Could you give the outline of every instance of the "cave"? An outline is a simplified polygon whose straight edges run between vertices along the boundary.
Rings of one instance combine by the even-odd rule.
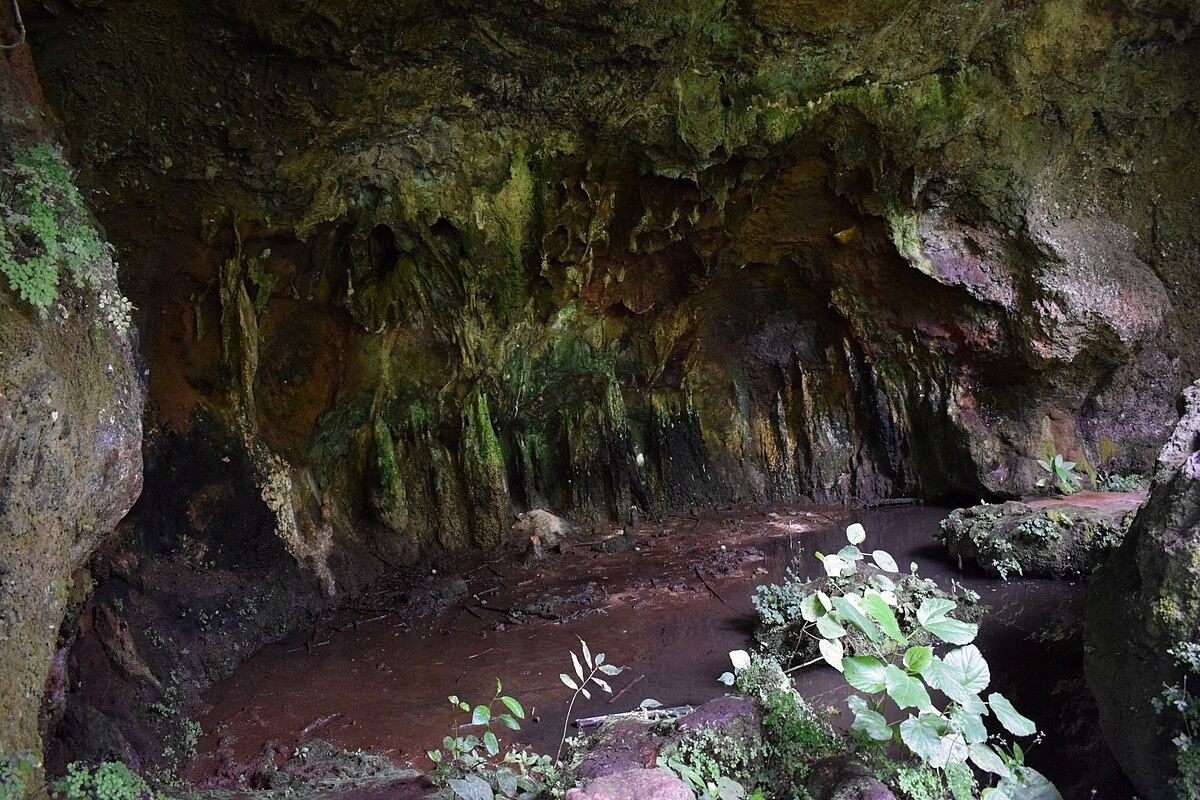
[[[815,3],[808,0],[513,0],[350,0],[337,4],[162,0],[10,0],[0,15],[0,797],[104,797],[100,769],[126,794],[249,792],[344,797],[674,797],[680,786],[699,797],[902,797],[1200,797],[1186,679],[1200,671],[1200,388],[1200,224],[1200,8],[1187,0],[954,0]],[[651,755],[629,788],[582,768],[630,717],[610,719],[566,758],[554,719],[577,712],[572,680],[618,695],[585,714],[635,713],[639,693],[681,708],[722,701],[730,651],[741,701],[775,658],[797,700],[820,751],[802,755],[772,739],[767,693],[757,699],[753,746],[736,727],[679,727],[666,745],[627,731]],[[559,756],[517,767],[429,760],[450,721],[444,699],[495,680],[494,714],[526,683],[519,744]],[[951,681],[944,667],[988,655],[996,685],[1048,716],[1028,763],[962,718],[1016,740],[1028,719]],[[585,640],[640,675],[636,689],[603,675]],[[876,684],[855,671],[889,664],[875,711],[843,695]],[[770,628],[776,588],[808,616]],[[962,618],[931,616],[944,595]]]

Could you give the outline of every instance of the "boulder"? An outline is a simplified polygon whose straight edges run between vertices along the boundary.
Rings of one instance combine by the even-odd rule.
[[[1013,501],[997,504],[983,504],[954,511],[941,523],[939,537],[954,556],[976,562],[987,574],[1003,576],[1056,577],[1087,575],[1121,542],[1143,495],[1139,493],[1086,494],[1102,501],[1085,504],[1065,498],[1026,503]]]
[[[566,800],[694,800],[694,794],[682,780],[666,769],[654,769],[638,768],[604,776],[594,780],[582,789],[570,789],[566,795]]]
[[[821,761],[814,765],[807,784],[807,789],[813,800],[894,800],[894,796],[888,788],[873,776],[871,772],[859,760],[846,756],[832,756]]]
[[[1200,385],[1199,381],[1184,392],[1182,418],[1159,457],[1150,494],[1133,521],[1123,544],[1090,580],[1085,615],[1085,667],[1087,679],[1097,701],[1103,732],[1116,758],[1145,800],[1171,797],[1170,778],[1176,774],[1174,737],[1178,731],[1176,719],[1155,713],[1152,703],[1167,685],[1174,685],[1182,675],[1168,651],[1181,642],[1200,642]]]

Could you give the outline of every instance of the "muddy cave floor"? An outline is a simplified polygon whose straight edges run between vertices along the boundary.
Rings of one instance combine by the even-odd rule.
[[[404,586],[384,585],[249,658],[234,674],[205,693],[199,719],[205,732],[188,778],[199,788],[234,789],[254,784],[264,765],[278,765],[318,738],[349,751],[362,750],[423,772],[432,767],[424,751],[439,744],[455,717],[446,697],[454,693],[473,703],[490,700],[497,676],[524,705],[530,719],[510,740],[550,754],[557,748],[570,694],[558,681],[581,637],[627,671],[613,680],[614,694],[576,703],[573,718],[634,710],[645,697],[670,706],[698,704],[725,693],[715,678],[729,668],[728,651],[753,646],[754,586],[779,580],[798,554],[802,575],[820,568],[812,553],[836,551],[844,542],[844,525],[859,520],[868,530],[867,546],[882,548],[947,588],[952,579],[978,592],[991,608],[977,641],[992,667],[993,687],[1009,696],[1046,734],[1026,760],[1056,783],[1065,797],[1128,798],[1134,791],[1100,737],[1096,711],[1083,678],[1081,624],[1085,586],[1084,580],[996,579],[957,564],[932,537],[948,508],[912,507],[870,510],[796,505],[747,505],[639,525],[621,552],[603,552],[620,540],[596,543],[621,531],[579,534],[570,547],[539,560],[515,551],[457,559]],[[816,708],[842,708],[834,723],[848,727],[843,680],[823,665],[796,673],[797,686]],[[1083,494],[1073,502],[1137,505],[1141,496]],[[423,797],[419,783],[391,786],[387,796]],[[342,798],[374,797],[376,792],[350,790]]]

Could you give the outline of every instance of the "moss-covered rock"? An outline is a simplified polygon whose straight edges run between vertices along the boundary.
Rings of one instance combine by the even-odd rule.
[[[1011,576],[1040,577],[1086,576],[1120,545],[1135,513],[1136,503],[1116,502],[1100,507],[1090,507],[1065,500],[1055,503],[1039,503],[1035,506],[1013,501],[992,505],[984,504],[954,511],[940,523],[940,538],[954,556],[977,563],[986,573],[1007,578]]]
[[[59,632],[69,605],[82,602],[71,594],[75,582],[87,580],[79,571],[99,541],[109,534],[137,497],[142,485],[141,435],[144,388],[134,353],[135,339],[116,281],[116,263],[87,211],[60,152],[25,48],[0,56],[0,229],[0,266],[9,266],[0,282],[0,751],[41,757],[40,713],[52,666],[66,658]]]
[[[1200,382],[1184,392],[1180,422],[1159,457],[1150,494],[1131,525],[1123,545],[1089,582],[1085,622],[1085,665],[1088,682],[1097,699],[1103,731],[1115,756],[1142,796],[1156,799],[1177,796],[1168,783],[1179,774],[1175,761],[1178,745],[1171,740],[1179,734],[1173,714],[1155,715],[1152,703],[1165,688],[1180,682],[1181,670],[1168,650],[1200,642],[1200,443]]]

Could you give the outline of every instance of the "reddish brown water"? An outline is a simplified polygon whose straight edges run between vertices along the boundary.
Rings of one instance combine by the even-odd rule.
[[[250,657],[231,677],[207,692],[201,756],[192,775],[198,782],[230,783],[269,744],[288,754],[311,738],[322,738],[349,750],[361,748],[422,770],[431,766],[423,752],[439,743],[455,716],[445,697],[454,693],[471,702],[487,702],[501,677],[505,692],[521,699],[531,718],[514,740],[551,754],[557,749],[571,692],[559,682],[558,673],[572,671],[569,652],[581,638],[628,671],[612,680],[615,697],[599,693],[575,704],[573,718],[631,710],[647,697],[669,705],[696,704],[724,693],[716,677],[728,668],[728,651],[751,646],[753,586],[778,579],[789,562],[802,553],[804,570],[818,569],[813,551],[834,551],[844,544],[844,524],[862,520],[869,533],[868,546],[889,550],[902,565],[917,561],[923,574],[947,585],[952,578],[979,592],[995,610],[986,618],[978,643],[993,668],[993,683],[1047,731],[1047,742],[1034,749],[1028,761],[1056,781],[1066,796],[1129,797],[1133,793],[1098,737],[1095,715],[1082,680],[1080,626],[1083,581],[999,580],[957,570],[931,538],[945,510],[920,507],[874,511],[803,507],[742,508],[638,529],[639,548],[611,555],[582,546],[525,567],[519,555],[463,565],[467,591],[436,614],[413,618],[404,608],[342,611],[316,631],[303,631]],[[813,668],[798,674],[798,687],[817,705],[841,705],[844,683],[831,669]],[[549,595],[572,596],[592,586],[592,600],[558,607],[563,622],[527,616],[518,624],[496,609],[522,608]],[[430,586],[446,578],[430,575]]]

